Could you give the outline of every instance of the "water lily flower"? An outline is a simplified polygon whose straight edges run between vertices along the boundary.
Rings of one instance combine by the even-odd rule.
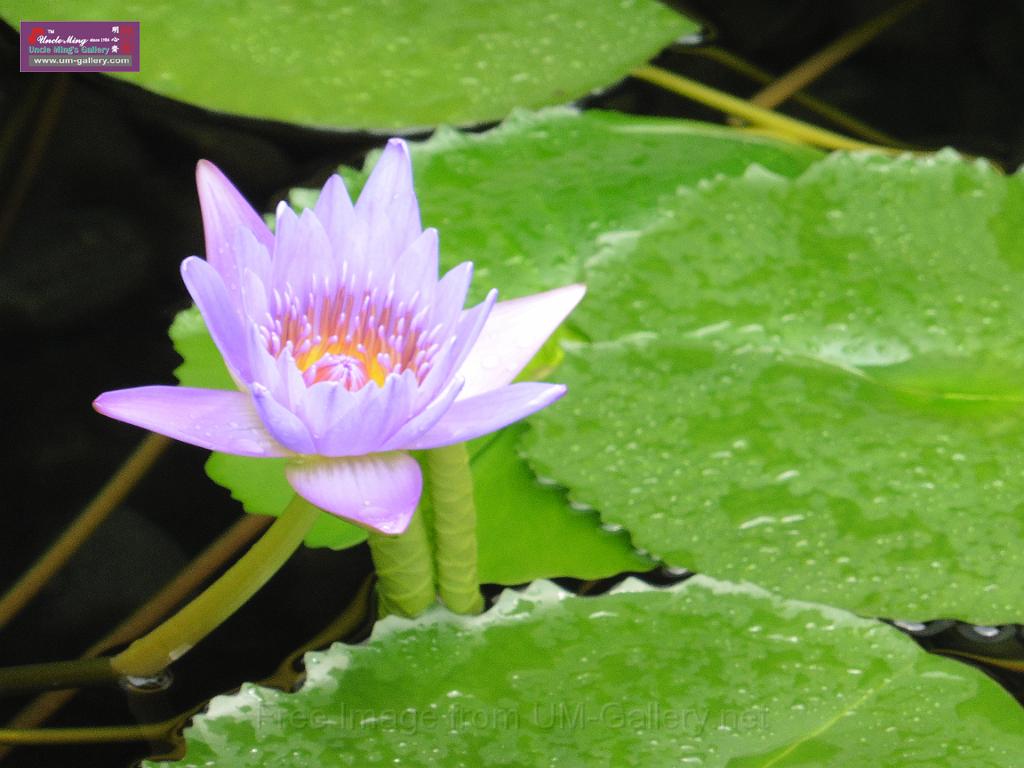
[[[273,233],[222,173],[208,161],[198,163],[197,180],[205,234],[206,260],[191,256],[182,263],[182,277],[236,383],[237,392],[163,385],[104,392],[93,405],[101,414],[208,449],[253,457],[290,457],[285,474],[297,493],[318,507],[366,527],[393,535],[406,529],[422,492],[420,465],[406,451],[451,445],[494,431],[550,405],[566,392],[562,384],[510,383],[584,295],[582,284],[498,303],[494,290],[476,307],[463,309],[473,269],[471,261],[460,264],[438,280],[438,232],[421,226],[408,149],[402,140],[391,140],[354,205],[338,175],[327,181],[315,206],[298,214],[281,202]]]

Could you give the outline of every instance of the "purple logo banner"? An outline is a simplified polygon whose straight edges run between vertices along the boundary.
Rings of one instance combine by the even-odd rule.
[[[140,68],[140,23],[135,21],[20,21],[20,71],[28,72],[138,72]]]

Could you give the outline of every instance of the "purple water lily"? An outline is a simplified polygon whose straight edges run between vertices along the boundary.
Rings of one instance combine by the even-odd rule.
[[[494,290],[477,307],[463,309],[473,267],[466,261],[438,280],[438,234],[434,228],[422,230],[407,146],[394,139],[387,146],[354,206],[339,176],[328,180],[315,207],[298,214],[280,203],[274,234],[221,172],[209,162],[199,162],[197,177],[208,260],[190,256],[181,266],[182,277],[238,387],[238,392],[157,385],[103,393],[93,404],[100,413],[208,449],[254,457],[290,457],[286,476],[297,493],[326,511],[384,533],[400,533],[407,527],[422,491],[420,465],[404,451],[445,446],[492,432],[551,404],[565,392],[564,386],[544,383],[510,383],[584,295],[580,284],[497,304]]]

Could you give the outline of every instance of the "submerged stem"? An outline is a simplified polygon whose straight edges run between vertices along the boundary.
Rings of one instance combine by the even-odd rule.
[[[844,34],[750,98],[750,104],[768,109],[774,108],[783,102],[868,44],[927,0],[904,0]]]
[[[769,128],[794,140],[829,149],[887,149],[850,138],[753,105],[741,99],[668,71],[652,66],[643,66],[633,71],[631,75],[726,113],[743,119],[754,125]]]
[[[791,95],[791,100],[822,117],[845,131],[875,144],[900,149],[918,149],[885,133],[841,110],[832,105],[802,91],[797,91]],[[769,85],[778,78],[734,53],[712,46],[693,46],[675,45],[672,50],[678,54],[705,58],[727,68],[732,72],[748,78],[762,85]],[[744,122],[730,117],[737,124]]]
[[[35,596],[110,514],[151,467],[171,442],[169,438],[151,433],[140,445],[74,521],[36,562],[0,599],[0,628],[14,618]]]
[[[169,738],[173,729],[180,726],[181,717],[164,722],[123,726],[46,728],[40,729],[16,729],[0,728],[0,744],[12,745],[47,745],[89,743],[103,743],[127,741],[152,741]]]
[[[464,614],[476,614],[481,612],[484,604],[479,589],[477,562],[476,515],[473,480],[468,455],[464,442],[454,445],[430,450],[426,454],[427,473],[434,518],[435,540],[439,590],[441,598],[452,612]]]
[[[88,648],[82,655],[82,660],[95,658],[113,647],[131,641],[150,629],[162,618],[194,592],[241,549],[270,525],[270,518],[243,513],[241,518],[194,559],[168,584],[113,630]],[[76,695],[78,688],[69,687],[46,692],[31,701],[8,721],[6,728],[33,728],[43,723]],[[45,664],[36,666],[39,673],[29,688],[35,692],[54,685],[58,670]],[[65,672],[79,670],[78,683],[91,682],[83,677],[90,670],[74,661],[64,665]],[[100,681],[108,681],[116,676],[110,665],[109,659],[105,659],[106,669]],[[11,749],[0,740],[0,763]],[[4,672],[0,669],[0,695],[4,689]],[[24,668],[18,673],[24,674]]]
[[[406,531],[399,535],[393,536],[370,532],[368,540],[378,579],[378,593],[381,615],[394,614],[407,617],[414,617],[420,614],[435,602],[436,595],[434,571],[430,545],[422,509],[417,509]]]
[[[262,537],[226,572],[208,588],[168,620],[111,659],[112,667],[121,675],[146,676],[155,674],[188,651],[229,617],[269,580],[298,547],[320,513],[318,509],[297,495]]]
[[[118,675],[111,665],[111,658],[96,658],[23,665],[0,669],[0,697],[41,690],[71,688],[106,683],[116,679]]]

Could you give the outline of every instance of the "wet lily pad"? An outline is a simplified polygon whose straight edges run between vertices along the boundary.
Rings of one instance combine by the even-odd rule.
[[[573,319],[597,344],[572,353],[557,373],[574,395],[565,408],[538,415],[525,450],[535,469],[568,487],[572,498],[598,508],[606,521],[626,526],[636,543],[675,564],[727,579],[754,581],[788,596],[828,603],[867,615],[923,619],[951,617],[989,625],[1021,620],[1024,601],[1024,550],[1012,544],[1024,536],[1024,306],[1017,297],[1024,291],[1024,180],[945,152],[929,159],[834,155],[793,180],[758,170],[684,191],[658,224],[610,244],[592,259],[586,277],[592,293]]]
[[[627,583],[632,590],[597,598],[574,598],[546,583],[535,584],[524,595],[508,592],[488,615],[468,620],[437,610],[415,622],[390,618],[379,624],[365,646],[342,646],[307,656],[308,681],[296,694],[245,685],[236,695],[216,697],[186,731],[187,757],[177,766],[334,766],[384,763],[414,766],[538,765],[646,765],[760,766],[854,765],[1005,766],[1024,753],[1024,712],[999,686],[971,667],[923,653],[911,640],[886,625],[813,604],[782,600],[753,587],[732,585],[698,576],[671,590],[659,591]]]
[[[439,228],[443,269],[468,260],[475,263],[471,299],[479,300],[494,286],[505,299],[556,287],[581,279],[583,262],[595,252],[599,242],[613,241],[659,218],[659,199],[683,186],[721,175],[738,176],[755,163],[787,177],[798,174],[824,155],[814,149],[753,136],[699,122],[637,117],[616,113],[555,108],[534,113],[518,112],[497,128],[482,134],[467,134],[444,128],[428,141],[411,146],[417,192],[425,225]],[[354,194],[376,161],[376,153],[368,159],[364,173],[342,169]],[[291,194],[295,207],[312,206],[318,191],[298,189]]]
[[[499,120],[515,108],[567,103],[619,81],[673,40],[696,30],[695,23],[654,0],[531,0],[499,4],[482,0],[398,0],[273,3],[152,0],[130,6],[109,0],[89,0],[75,4],[74,19],[118,20],[127,17],[141,22],[141,71],[117,76],[168,97],[206,108],[240,115],[326,127],[399,131],[445,123],[460,125]],[[16,28],[20,19],[52,19],[53,4],[39,0],[10,0],[1,16]]]

